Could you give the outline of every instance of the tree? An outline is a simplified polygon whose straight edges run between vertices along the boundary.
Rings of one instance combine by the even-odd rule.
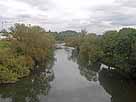
[[[79,56],[84,59],[87,59],[83,61],[88,62],[89,65],[94,63],[101,59],[101,58],[103,55],[103,51],[101,49],[100,45],[100,41],[99,37],[95,34],[90,35],[92,34],[85,36],[82,41],[80,47],[80,49]]]
[[[106,63],[110,68],[110,66],[114,66],[115,64],[114,65],[115,62],[113,57],[115,53],[114,49],[115,49],[117,41],[116,40],[118,36],[118,32],[116,31],[106,31],[102,37],[101,40],[101,47],[103,51],[104,55],[103,58],[103,62]]]
[[[136,29],[130,28],[124,28],[118,31],[107,31],[101,36],[99,36],[95,34],[89,34],[78,37],[80,38],[76,42],[77,38],[71,38],[66,40],[66,44],[70,46],[73,45],[75,45],[72,47],[79,48],[79,56],[82,61],[83,58],[83,60],[86,64],[87,66],[94,63],[98,61],[107,65],[110,67],[114,67],[116,71],[120,72],[121,74],[124,73],[128,76],[135,77],[136,77]]]
[[[86,29],[82,29],[81,32],[81,36],[83,36],[87,35],[87,33]]]
[[[29,75],[31,71],[35,70],[37,68],[47,68],[48,63],[50,63],[53,57],[54,38],[48,33],[46,33],[44,29],[38,26],[27,26],[24,24],[16,24],[10,28],[10,31],[13,37],[9,43],[10,43],[8,47],[2,49],[1,47],[0,52],[0,83],[13,83],[20,79],[21,78]]]
[[[102,40],[102,46],[104,54],[103,61],[109,65],[116,68],[117,69],[121,71],[123,71],[127,73],[132,75],[132,73],[135,73],[136,69],[136,63],[135,65],[136,59],[136,51],[135,53],[136,49],[135,47],[136,45],[136,29],[128,28],[124,28],[119,31],[120,32],[114,31],[107,32],[103,35]]]
[[[52,53],[54,41],[53,37],[48,34],[50,33],[46,33],[44,29],[38,26],[26,26],[23,24],[15,24],[15,26],[10,28],[11,31],[13,36],[16,40],[13,40],[12,43],[12,49],[19,54],[27,56],[30,56],[33,60],[35,64],[35,65],[44,64],[46,65],[52,55],[51,55]]]
[[[0,32],[3,33],[7,33],[7,30],[6,29],[2,29]]]

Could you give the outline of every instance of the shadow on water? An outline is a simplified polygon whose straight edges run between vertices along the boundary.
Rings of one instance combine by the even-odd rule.
[[[121,78],[117,77],[117,74],[116,73],[112,71],[108,71],[103,69],[99,74],[99,79],[100,83],[106,91],[108,93],[111,95],[111,102],[136,102],[136,83],[133,81],[124,80]]]
[[[50,88],[50,85],[48,81],[44,77],[40,76],[35,76],[27,78],[26,78],[19,81],[15,84],[11,85],[7,85],[7,86],[0,87],[0,93],[1,97],[0,101],[1,101],[7,98],[13,102],[39,102],[39,95],[47,95]]]
[[[77,62],[78,63],[81,75],[85,76],[87,80],[92,81],[98,81],[100,84],[111,97],[111,102],[136,102],[136,82],[132,81],[133,80],[128,80],[122,77],[120,74],[113,70],[104,69],[100,69],[101,64],[99,62],[89,65],[87,60],[85,59],[80,59],[77,53],[78,52],[73,50],[72,54],[73,55],[69,56],[69,59]]]
[[[113,70],[101,69],[100,68],[101,64],[99,62],[92,64],[89,63],[85,58],[80,59],[78,52],[76,50],[72,50],[69,48],[64,49],[56,51],[57,59],[56,63],[54,66],[54,71],[56,76],[54,82],[50,83],[54,78],[54,77],[47,79],[47,74],[51,71],[47,70],[44,72],[38,73],[34,75],[27,78],[22,79],[15,84],[8,85],[4,85],[0,87],[0,102],[53,102],[136,102],[136,84],[133,82],[126,80],[125,80],[121,77],[119,77],[118,73],[114,72]],[[50,69],[52,66],[51,64]]]
[[[49,73],[53,75],[50,75],[52,76],[46,77],[48,73],[46,72],[47,68],[45,71],[45,68],[43,72],[43,68],[40,69],[42,70],[37,70],[37,73],[33,72],[33,75],[31,75],[28,77],[22,79],[18,81],[14,84],[1,85],[0,90],[0,102],[40,102],[40,97],[42,96],[46,96],[48,93],[51,87],[49,81],[52,81],[54,77],[53,74],[54,73]],[[53,65],[48,66],[50,67]],[[50,70],[52,69],[47,69],[49,70]]]

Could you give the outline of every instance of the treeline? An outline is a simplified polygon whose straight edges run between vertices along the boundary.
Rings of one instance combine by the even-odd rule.
[[[130,28],[124,28],[118,31],[108,31],[103,34],[104,35],[88,34],[82,34],[77,37],[70,37],[65,40],[66,45],[75,47],[78,50],[80,59],[86,59],[84,63],[88,63],[88,65],[95,64],[93,63],[99,62],[103,63],[109,66],[109,70],[112,67],[114,67],[116,71],[120,72],[123,75],[129,78],[136,78],[136,29]]]
[[[67,31],[57,32],[53,32],[49,31],[51,34],[52,32],[52,35],[56,38],[54,39],[58,42],[64,42],[65,38],[70,37],[74,37],[80,34],[79,33],[79,32],[74,31],[70,30],[65,30]]]
[[[46,68],[47,64],[50,63],[50,62],[53,57],[53,51],[54,43],[55,41],[53,36],[45,31],[44,29],[38,26],[27,26],[24,24],[15,24],[14,26],[10,27],[9,32],[12,36],[11,40],[5,41],[4,40],[0,42],[0,44],[4,44],[6,42],[7,46],[3,48],[4,47],[0,48],[0,83],[13,83],[17,81],[17,80],[21,78],[29,75],[35,68],[39,68],[42,67]]]

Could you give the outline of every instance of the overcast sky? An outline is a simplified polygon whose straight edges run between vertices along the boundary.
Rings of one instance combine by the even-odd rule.
[[[89,32],[94,32],[98,34],[100,34],[106,30],[114,29],[118,29],[122,27],[128,26],[132,26],[132,27],[136,25],[136,0],[0,0],[0,22],[0,24],[2,28],[2,24],[1,22],[5,22],[4,25],[5,28],[11,24],[15,23],[16,22],[21,22],[35,24],[39,25],[43,27],[48,30],[49,28],[53,31],[58,31],[69,30],[67,29],[79,31],[82,29],[86,29]]]

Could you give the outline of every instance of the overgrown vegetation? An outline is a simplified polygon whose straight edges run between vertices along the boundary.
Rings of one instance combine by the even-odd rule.
[[[10,46],[10,42],[5,40],[0,40],[0,50],[2,48],[3,49],[4,48],[8,48]]]
[[[46,66],[51,60],[53,56],[54,38],[42,28],[38,26],[27,26],[24,24],[15,24],[14,26],[10,28],[10,34],[12,34],[13,38],[8,41],[0,41],[0,83],[12,83],[17,81],[18,79],[29,75],[31,71],[35,69],[35,68],[46,67]]]
[[[64,42],[65,38],[74,37],[79,36],[77,35],[81,34],[75,31],[69,30],[65,31],[64,31],[57,33],[59,32],[49,32],[53,34],[52,35],[56,38],[54,39],[59,42]]]
[[[86,59],[85,62],[88,62],[89,65],[94,63],[98,61],[102,63],[104,63],[110,67],[115,67],[115,70],[119,71],[119,72],[124,74],[125,72],[126,76],[128,76],[132,78],[136,78],[136,29],[130,28],[124,28],[119,31],[108,31],[103,34],[104,35],[88,34],[84,34],[81,36],[77,38],[76,37],[72,37],[68,40],[64,41],[66,42],[66,45],[72,46],[77,48],[79,53],[79,57],[82,59]]]

